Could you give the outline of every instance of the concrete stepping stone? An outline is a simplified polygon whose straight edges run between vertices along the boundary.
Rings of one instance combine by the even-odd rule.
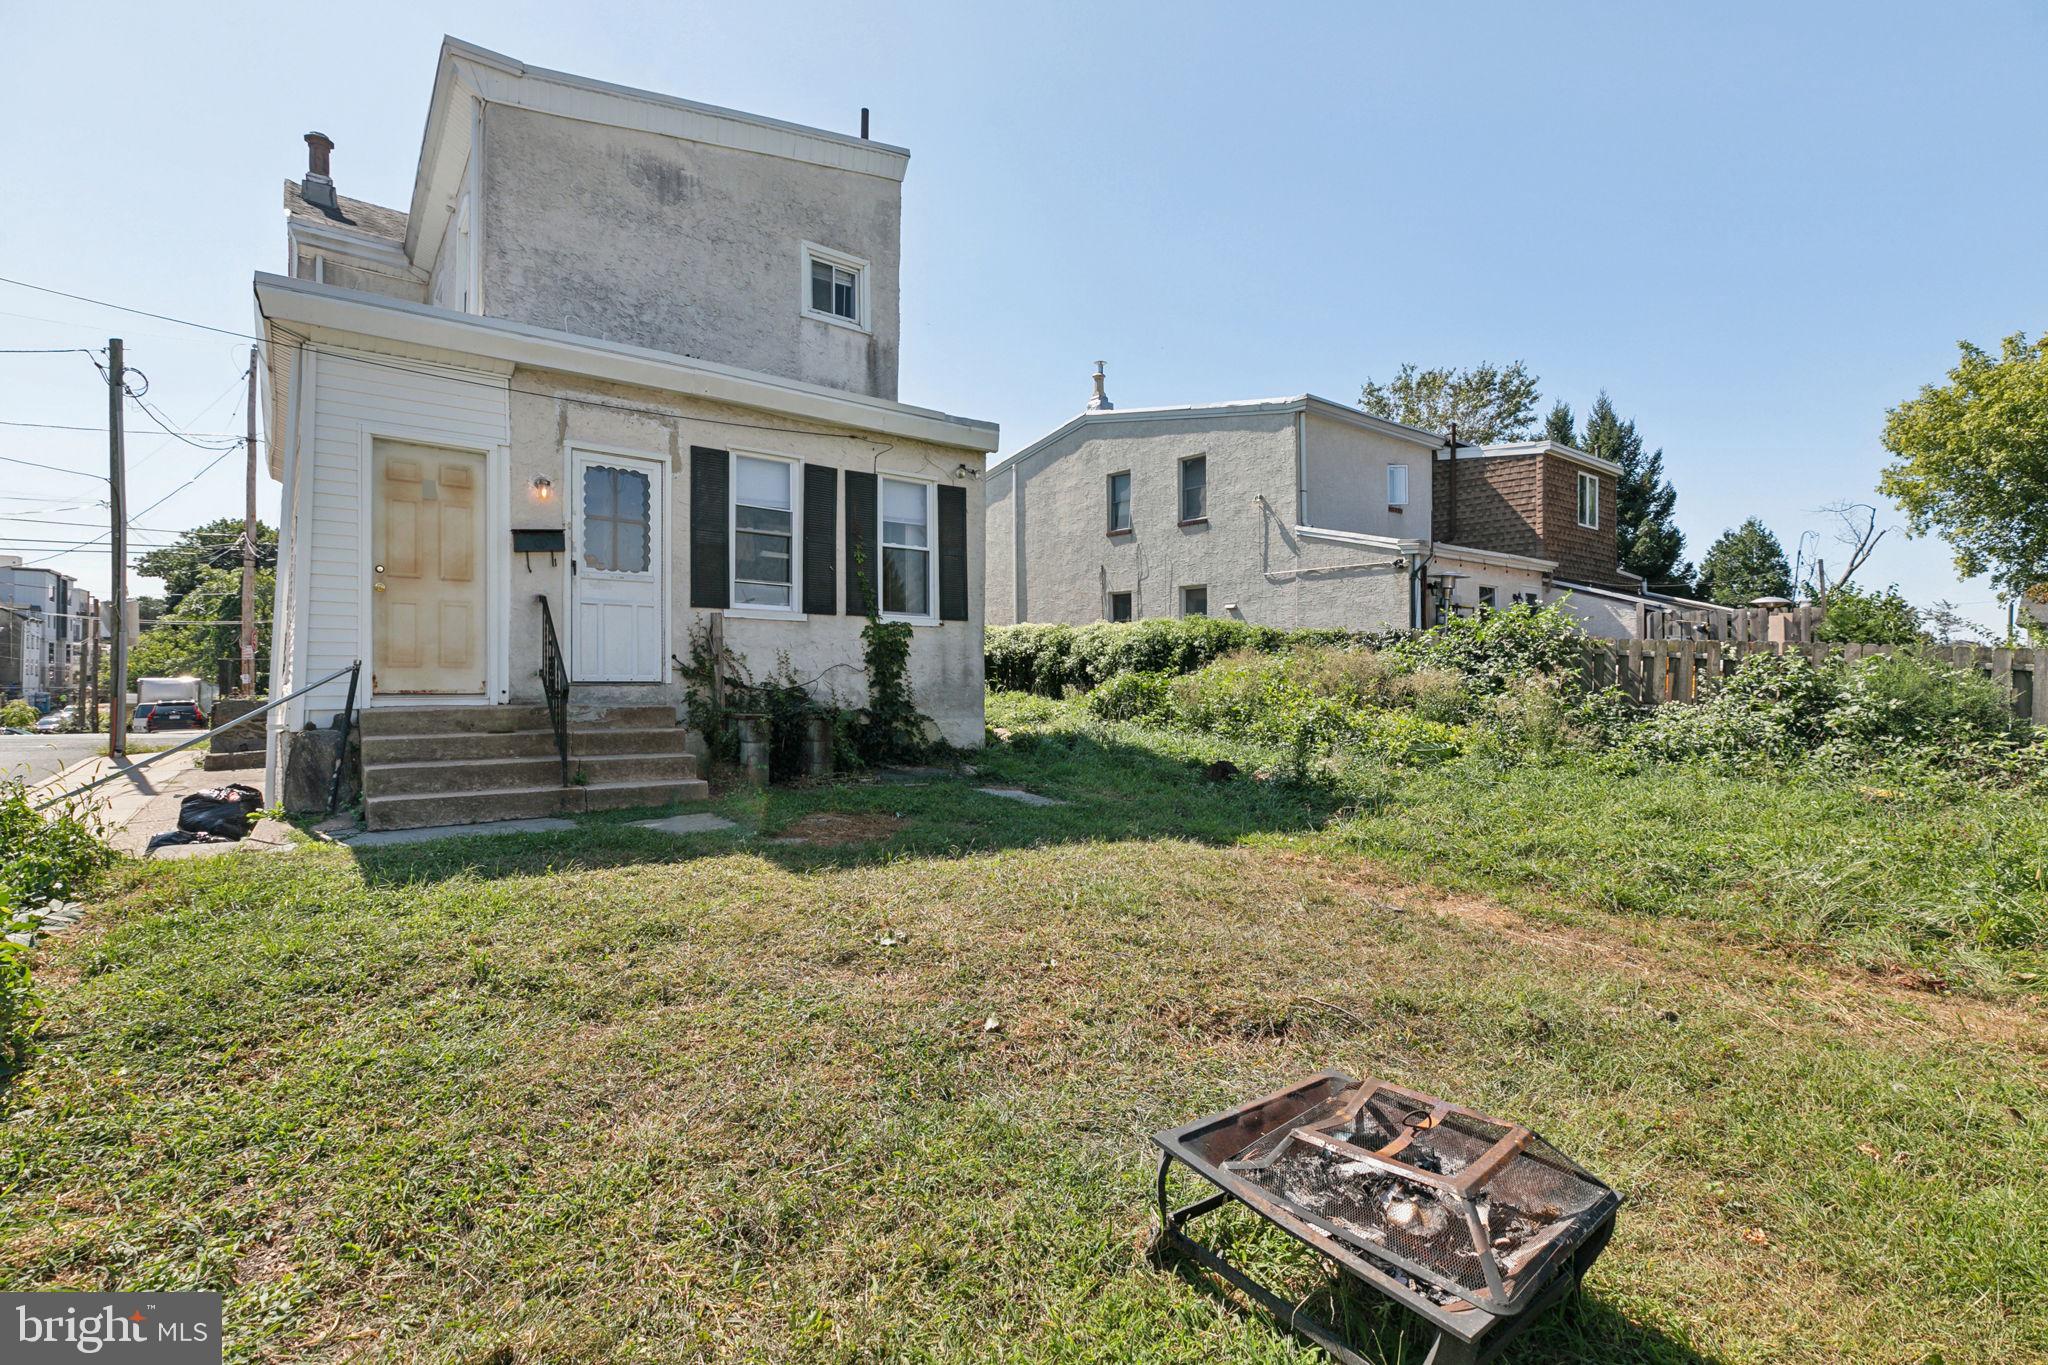
[[[736,829],[735,822],[710,813],[698,812],[678,815],[661,819],[630,822],[636,827],[679,836]]]
[[[1035,807],[1054,807],[1068,805],[1065,801],[1029,791],[1021,788],[988,786],[977,788],[981,793]]]

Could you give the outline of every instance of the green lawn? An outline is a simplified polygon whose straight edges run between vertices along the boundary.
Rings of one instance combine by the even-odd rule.
[[[1187,742],[1081,723],[1072,707],[1000,698],[991,716],[1014,736],[977,763],[1070,805],[1031,809],[978,794],[974,782],[839,785],[721,801],[741,831],[677,840],[594,818],[577,831],[365,852],[323,846],[138,869],[41,963],[53,1031],[0,1136],[0,1282],[7,1287],[224,1288],[233,1359],[1309,1362],[1321,1358],[1226,1297],[1148,1261],[1149,1133],[1327,1066],[1376,1073],[1526,1120],[1627,1193],[1616,1239],[1581,1299],[1511,1361],[2008,1361],[2048,1357],[2048,1037],[2016,949],[1962,950],[1939,862],[1981,812],[1896,814],[1896,798],[1753,792],[1751,820],[1728,790],[1599,792],[1558,772],[1510,774],[1468,793],[1443,773],[1395,782],[1364,814],[1274,782],[1204,783]],[[768,839],[817,810],[903,818],[887,841],[822,850]],[[1938,967],[2007,1001],[1907,992],[1853,965],[1862,958]],[[1308,1293],[1319,1284],[1298,1259],[1240,1219],[1234,1251]],[[1419,1357],[1366,1303],[1338,1308],[1389,1362]],[[1875,889],[1919,888],[1907,913],[1951,930],[1896,938]],[[1916,859],[1862,884],[1847,873],[1851,840],[1865,858]],[[1840,807],[1846,832],[1767,834]],[[1658,865],[1667,896],[1625,894]],[[1781,886],[1790,861],[1820,859],[1801,884]]]

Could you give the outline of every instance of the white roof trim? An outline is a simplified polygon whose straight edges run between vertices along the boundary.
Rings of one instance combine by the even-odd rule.
[[[674,354],[270,274],[257,273],[254,283],[259,312],[269,321],[292,323],[494,361],[547,369],[736,404],[766,412],[987,454],[999,445],[998,425]]]
[[[458,149],[470,139],[470,122],[466,109],[456,118],[456,104],[474,100],[805,162],[902,181],[910,152],[898,146],[534,66],[453,37],[444,37],[424,132],[406,239],[408,255],[418,261],[423,243],[438,243],[452,183],[464,160]]]
[[[424,272],[412,266],[401,245],[391,239],[345,226],[293,216],[287,216],[288,241],[293,245],[353,257],[361,262],[418,279],[426,278]]]
[[[1434,544],[1432,558],[1438,560],[1450,559],[1463,562],[1530,571],[1547,575],[1554,572],[1558,566],[1558,561],[1445,542]]]
[[[1459,446],[1456,458],[1509,457],[1536,454],[1554,454],[1565,460],[1617,476],[1624,472],[1619,464],[1560,443],[1548,440],[1502,443],[1480,447]],[[1439,459],[1449,459],[1448,450],[1439,453]]]
[[[1434,449],[1445,444],[1444,436],[1386,419],[1308,393],[1292,396],[1161,407],[1118,408],[1106,411],[1082,412],[1059,427],[1004,459],[998,467],[1009,468],[1016,462],[1035,456],[1066,436],[1086,426],[1107,426],[1158,421],[1221,419],[1251,415],[1277,415],[1308,411],[1363,429],[1409,441]]]
[[[1405,554],[1421,553],[1425,548],[1426,542],[1330,528],[1323,528],[1296,524],[1293,528],[1294,533],[1304,539],[1345,544],[1389,552]]]

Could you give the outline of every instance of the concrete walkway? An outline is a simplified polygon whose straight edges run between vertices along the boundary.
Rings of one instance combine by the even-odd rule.
[[[134,765],[147,754],[117,761],[101,755],[79,762],[33,790],[32,800],[41,800],[110,774],[117,778],[74,799],[90,807],[106,823],[112,847],[125,854],[142,857],[151,836],[177,828],[180,802],[188,794],[234,781],[261,788],[262,770],[213,773],[198,768],[199,750],[173,755],[141,768]],[[241,850],[273,851],[289,845],[288,825],[268,820],[257,822],[247,840],[232,842],[173,845],[159,850],[155,857],[197,857]]]

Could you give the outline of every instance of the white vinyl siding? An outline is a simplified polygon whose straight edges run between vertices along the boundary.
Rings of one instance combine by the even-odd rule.
[[[367,599],[370,507],[367,501],[369,435],[487,452],[494,464],[509,441],[508,397],[503,380],[477,374],[435,374],[415,364],[367,363],[309,347],[306,360],[313,384],[311,416],[299,459],[303,581],[295,585],[297,620],[292,686],[371,657]],[[343,705],[347,679],[332,682],[294,706],[293,723],[310,718],[321,724]],[[487,613],[493,623],[503,620],[503,573],[488,584]],[[501,647],[500,630],[487,645],[489,659]],[[369,696],[370,679],[364,676],[358,696]],[[497,525],[487,511],[486,526]]]

